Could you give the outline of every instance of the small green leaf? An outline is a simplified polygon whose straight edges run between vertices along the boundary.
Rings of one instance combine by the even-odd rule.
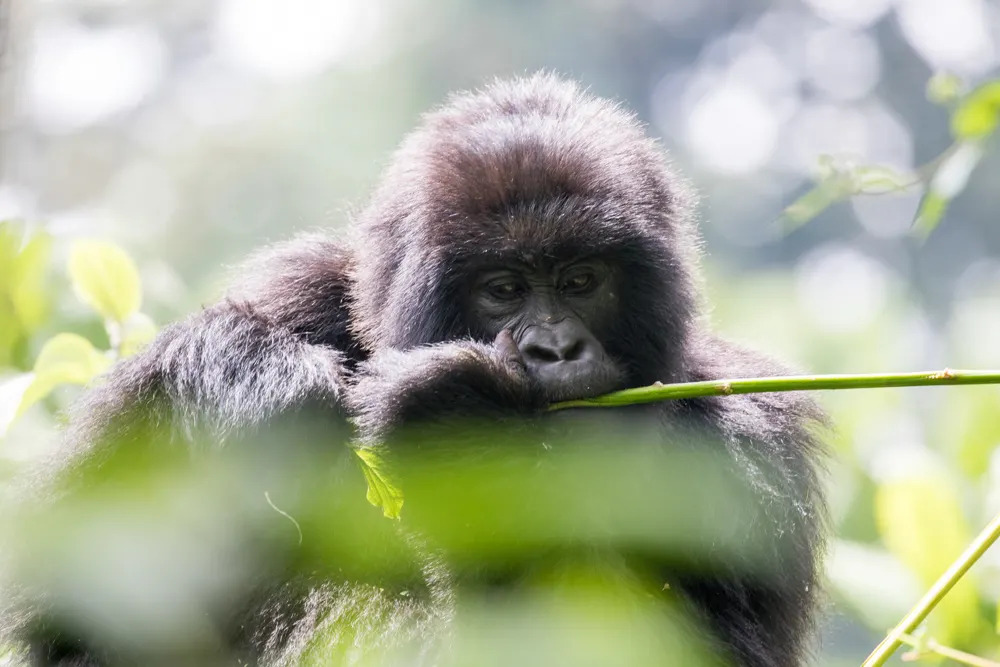
[[[787,231],[791,231],[812,220],[840,198],[833,189],[822,183],[808,191],[785,209],[782,215],[782,227]]]
[[[399,519],[403,503],[403,493],[391,479],[387,471],[388,466],[376,450],[372,448],[355,448],[354,450],[360,461],[362,470],[368,487],[366,498],[373,505],[381,509],[385,517],[393,519]]]
[[[956,138],[962,140],[980,140],[992,134],[1000,121],[1000,81],[991,81],[977,88],[964,98],[953,114],[951,120],[952,135]]]
[[[934,230],[943,217],[951,200],[964,190],[971,174],[982,158],[983,150],[979,143],[969,141],[956,144],[950,151],[934,173],[920,206],[912,229],[918,236],[925,238]]]
[[[125,358],[134,354],[151,341],[157,333],[157,327],[150,317],[142,313],[135,313],[122,327],[123,331],[119,349],[121,358]]]
[[[96,310],[106,319],[121,323],[138,310],[141,304],[141,284],[137,269],[130,257],[118,246],[107,242],[86,240],[77,242],[71,251],[69,262],[69,273],[78,297]]]
[[[925,93],[928,100],[936,104],[943,105],[951,104],[961,95],[963,88],[963,82],[961,78],[954,74],[949,72],[937,72],[928,81],[926,86]]]
[[[33,375],[34,379],[24,395],[18,414],[22,413],[33,404],[46,396],[57,386],[63,384],[85,385],[107,369],[110,364],[109,359],[95,348],[89,341],[78,335],[70,333],[62,333],[56,335],[44,345],[35,363]]]
[[[926,238],[938,225],[947,209],[950,200],[933,191],[929,191],[923,198],[919,207],[918,212],[912,227],[914,233],[921,238]]]
[[[922,477],[891,481],[878,486],[875,499],[876,521],[884,543],[890,552],[900,559],[925,587],[932,585],[973,538],[964,516],[956,490],[943,478]],[[929,620],[933,636],[942,643],[960,643],[975,633],[981,624],[978,594],[967,574],[934,609]]]

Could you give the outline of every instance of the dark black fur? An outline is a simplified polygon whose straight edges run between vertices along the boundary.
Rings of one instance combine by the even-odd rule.
[[[452,416],[510,420],[538,418],[546,401],[522,371],[465,322],[460,296],[473,266],[492,257],[514,255],[529,263],[551,257],[598,256],[613,265],[622,277],[619,315],[603,346],[623,369],[629,386],[724,377],[779,374],[784,371],[769,360],[712,337],[697,319],[697,243],[691,220],[692,195],[633,116],[609,102],[583,94],[574,84],[544,75],[492,84],[481,92],[458,95],[429,115],[398,150],[370,204],[359,213],[352,242],[312,234],[263,252],[228,299],[163,332],[145,352],[117,366],[106,383],[90,392],[69,428],[73,454],[63,454],[58,465],[95,458],[110,434],[138,440],[153,427],[185,435],[206,431],[225,442],[305,407],[325,406],[335,424],[342,414],[354,419],[361,441],[382,442],[404,424],[439,423]],[[719,444],[763,498],[766,520],[754,528],[774,535],[777,578],[749,579],[740,569],[680,578],[680,586],[702,611],[730,654],[743,666],[795,666],[803,660],[814,609],[823,506],[816,474],[818,450],[808,430],[818,415],[810,401],[798,395],[772,394],[699,399],[651,407],[664,423],[664,439],[678,428],[696,427]],[[413,637],[446,623],[448,600],[439,572],[428,585],[434,602],[420,612],[374,588],[313,585],[309,594],[272,597],[244,626],[247,645],[265,660],[279,663],[294,659],[294,644],[320,624],[318,609],[335,615],[362,605],[383,615],[405,611],[411,620],[399,631]],[[49,642],[35,652],[40,662],[74,654]]]

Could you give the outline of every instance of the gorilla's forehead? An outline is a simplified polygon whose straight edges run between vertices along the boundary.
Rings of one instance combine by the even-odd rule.
[[[550,268],[556,265],[595,255],[610,256],[632,236],[623,232],[622,219],[613,211],[601,206],[593,205],[582,197],[570,196],[541,201],[525,202],[512,206],[509,210],[490,215],[455,216],[438,228],[435,240],[440,248],[445,249],[453,263],[500,265],[521,265],[534,268]]]

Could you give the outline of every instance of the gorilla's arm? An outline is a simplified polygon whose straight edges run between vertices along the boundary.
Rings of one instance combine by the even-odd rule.
[[[365,443],[381,443],[401,426],[447,426],[450,417],[460,419],[459,429],[470,420],[488,420],[492,422],[529,417],[538,413],[546,406],[541,390],[529,377],[508,334],[502,333],[492,345],[471,341],[450,342],[405,351],[387,350],[377,354],[360,368],[356,383],[350,388],[347,402]]]
[[[228,298],[181,322],[167,328],[142,352],[118,365],[76,406],[67,431],[67,441],[74,454],[59,453],[60,463],[79,458],[104,443],[122,444],[151,438],[191,441],[200,439],[221,442],[246,434],[286,413],[312,407],[328,411],[330,416],[343,421],[340,408],[348,370],[363,357],[348,329],[346,294],[352,257],[347,250],[320,236],[310,235],[270,249],[255,257]]]

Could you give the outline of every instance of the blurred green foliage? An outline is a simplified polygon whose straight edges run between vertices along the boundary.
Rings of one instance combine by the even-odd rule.
[[[121,248],[104,241],[76,241],[71,247],[67,270],[74,292],[103,319],[111,349],[100,351],[89,340],[75,333],[59,333],[46,341],[28,371],[0,381],[0,437],[6,432],[13,420],[62,385],[87,385],[102,373],[115,361],[135,352],[155,335],[156,330],[150,319],[138,312],[141,301],[141,281],[133,261]],[[45,288],[52,239],[42,233],[30,233],[21,223],[0,221],[0,270],[0,308],[8,307],[4,319],[6,336],[0,335],[0,363],[0,368],[23,368],[27,363],[17,363],[24,354],[32,335],[41,328],[54,296]]]
[[[30,339],[44,321],[51,307],[51,296],[44,287],[51,247],[51,238],[41,233],[27,235],[22,225],[9,221],[0,223],[0,321],[3,325],[0,329],[0,367],[24,368],[28,362],[27,346]]]

